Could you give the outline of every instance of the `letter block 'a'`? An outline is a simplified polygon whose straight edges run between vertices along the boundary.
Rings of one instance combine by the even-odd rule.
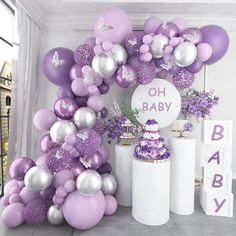
[[[202,140],[203,144],[207,144],[224,145],[231,145],[232,143],[232,121],[222,120],[206,120],[202,122]]]

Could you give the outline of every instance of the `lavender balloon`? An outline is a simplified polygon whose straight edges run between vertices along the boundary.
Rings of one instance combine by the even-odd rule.
[[[73,98],[74,96],[74,95],[69,87],[62,87],[58,89],[57,93],[57,97],[60,98],[66,97]]]
[[[74,177],[78,177],[85,169],[83,165],[78,161],[78,162],[73,163],[71,169],[72,174],[73,172]]]
[[[179,31],[180,32],[184,31],[188,26],[188,22],[183,18],[176,18],[171,21],[172,22],[178,27]]]
[[[162,21],[159,17],[155,16],[152,16],[150,17],[145,21],[144,26],[144,32],[147,34],[155,33],[162,23]]]
[[[68,86],[71,82],[69,74],[70,72],[71,67],[75,64],[74,60],[74,56],[73,52],[69,49],[61,47],[57,47],[59,48],[54,48],[49,51],[45,56],[43,60],[43,70],[47,78],[53,83],[60,86]]]
[[[70,70],[70,76],[71,80],[77,79],[83,77],[82,68],[77,64],[76,64],[72,66]]]
[[[175,37],[179,35],[179,31],[178,27],[173,23],[171,22],[168,22],[164,23],[158,28],[156,32],[157,34],[161,34],[167,36],[169,38]]]
[[[189,71],[189,72],[194,74],[199,72],[202,68],[203,67],[203,63],[197,60],[196,60],[189,66],[185,68]]]
[[[40,145],[41,151],[45,154],[47,153],[54,148],[60,146],[54,142],[53,141],[50,136],[50,134],[46,134],[41,138]]]
[[[196,27],[191,27],[186,29],[179,35],[186,41],[188,41],[196,45],[197,44],[201,43],[203,39],[203,38],[201,30]]]
[[[64,119],[70,119],[72,118],[74,113],[78,108],[77,104],[74,99],[67,97],[69,98],[62,98],[58,99],[54,105],[54,112],[59,118]]]
[[[120,87],[125,88],[129,88],[133,86],[134,86],[137,80],[136,74],[134,70],[128,65],[122,65],[118,70],[115,78],[116,82]]]
[[[95,170],[99,168],[102,164],[103,162],[101,154],[98,152],[94,153],[93,155],[82,158],[80,158],[80,162],[86,167],[84,168],[90,168]]]
[[[9,171],[10,176],[15,179],[20,181],[24,180],[24,177],[27,171],[31,168],[36,165],[34,161],[31,159],[27,157],[18,157],[11,165]]]

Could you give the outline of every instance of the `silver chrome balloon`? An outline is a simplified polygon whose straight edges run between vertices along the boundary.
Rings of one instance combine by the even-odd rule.
[[[96,193],[101,190],[102,184],[102,179],[99,173],[93,170],[84,170],[77,178],[76,183],[76,187],[78,191],[82,194],[87,195],[91,195]]]
[[[47,218],[50,223],[54,225],[58,225],[64,222],[64,218],[63,213],[61,209],[58,205],[51,205],[49,209],[48,210],[47,214]]]
[[[58,144],[60,144],[64,143],[65,139],[66,136],[70,134],[76,134],[77,130],[75,124],[74,126],[73,122],[66,120],[57,120],[52,126],[50,130],[50,136],[53,141]]]
[[[111,53],[105,53],[101,55],[95,55],[92,61],[92,67],[94,71],[105,78],[108,78],[112,76],[115,72],[117,68],[117,63]]]
[[[89,128],[93,128],[95,126],[96,120],[96,116],[95,112],[91,109],[87,107],[83,107],[76,110],[73,116],[73,120],[75,124],[78,128],[78,129]]]
[[[127,59],[127,53],[125,49],[122,45],[118,44],[114,44],[112,48],[111,52],[116,61],[118,65],[122,65],[126,63]]]
[[[114,176],[110,174],[103,174],[102,177],[102,181],[103,181],[102,185],[102,189],[101,189],[104,195],[111,195],[115,193],[117,186],[117,182]]]
[[[28,170],[24,178],[24,183],[26,187],[33,191],[38,192],[44,190],[50,186],[53,180],[53,176],[50,170],[44,167],[40,166],[35,166]]]
[[[154,58],[162,58],[164,54],[164,50],[166,45],[168,45],[168,41],[169,41],[168,37],[167,37],[163,35],[155,35],[153,38],[153,40],[150,47],[150,51],[152,54]]]
[[[189,42],[184,42],[180,44],[175,48],[174,52],[173,56],[174,54],[175,63],[180,67],[186,67],[192,64],[195,60],[197,56],[197,51],[196,47],[193,43]]]

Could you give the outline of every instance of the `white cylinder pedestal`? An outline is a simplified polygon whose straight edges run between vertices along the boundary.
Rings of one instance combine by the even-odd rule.
[[[194,211],[194,199],[195,177],[195,139],[186,137],[182,138],[180,137],[169,137],[168,144],[170,149],[171,157],[171,163],[170,174],[171,178],[170,184],[171,188],[170,195],[170,210],[175,213],[181,215],[191,215]]]
[[[134,152],[135,144],[127,145],[126,145],[119,144],[115,145],[115,175],[117,180],[118,186],[116,192],[116,198],[119,205],[124,206],[132,206],[132,161]]]
[[[132,210],[132,214],[135,219],[139,222],[148,225],[161,225],[165,223],[169,220],[169,205],[170,183],[170,161],[168,160],[160,162],[148,162],[139,160],[134,158],[133,161],[132,193],[132,203],[133,205]]]

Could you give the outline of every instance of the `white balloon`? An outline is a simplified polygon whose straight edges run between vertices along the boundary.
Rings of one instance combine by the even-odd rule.
[[[26,187],[33,191],[38,192],[44,190],[50,186],[53,180],[53,176],[50,170],[44,167],[40,166],[35,166],[28,170],[24,178],[24,183]]]
[[[164,54],[164,49],[167,44],[168,46],[169,39],[165,35],[161,35],[162,34],[158,35],[155,35],[153,38],[153,40],[150,47],[150,51],[152,54],[154,58],[162,58]]]
[[[118,65],[122,65],[126,63],[127,59],[127,53],[125,49],[122,45],[118,44],[113,44],[113,46],[111,52],[116,61]]]
[[[103,174],[102,177],[102,182],[103,180],[102,187],[102,191],[104,195],[111,195],[115,193],[117,186],[117,182],[114,176],[110,174]]]
[[[186,67],[192,64],[195,60],[197,56],[197,49],[195,45],[193,43],[189,42],[184,42],[180,44],[175,48],[173,56],[174,56],[175,62],[179,67]]]
[[[82,107],[78,109],[77,109],[74,114],[73,116],[73,120],[76,125],[78,129],[87,128],[93,128],[95,126],[96,120],[96,116],[95,112],[91,109],[87,107]]]
[[[59,206],[57,205],[51,205],[49,209],[48,210],[47,214],[47,218],[50,223],[54,225],[58,225],[64,222],[64,218],[63,213]]]
[[[75,124],[74,126],[73,122],[66,120],[57,120],[52,126],[50,130],[50,136],[53,141],[58,144],[60,144],[64,143],[65,139],[66,136],[70,134],[76,134],[77,130]]]

